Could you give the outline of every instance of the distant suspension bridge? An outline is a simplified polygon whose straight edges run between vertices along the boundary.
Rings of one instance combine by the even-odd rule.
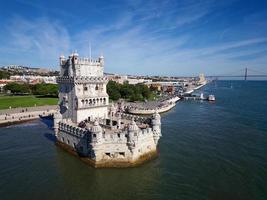
[[[231,73],[218,75],[207,76],[205,77],[213,79],[224,78],[244,78],[244,80],[247,80],[249,77],[254,78],[262,78],[266,77],[267,79],[267,72],[263,72],[253,69],[246,68],[242,69],[235,71]]]

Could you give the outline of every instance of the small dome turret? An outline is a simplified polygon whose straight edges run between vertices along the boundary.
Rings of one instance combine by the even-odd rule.
[[[98,121],[95,121],[93,127],[91,128],[91,132],[96,133],[103,131],[102,130],[101,126],[99,125]]]
[[[75,52],[73,54],[74,57],[78,57],[80,55],[76,52],[78,51],[76,49]]]
[[[138,125],[137,127],[135,120],[134,122],[134,117],[129,125],[128,129],[130,130],[128,131],[137,131],[138,129]]]
[[[112,111],[116,111],[116,107],[115,107],[114,103],[112,103],[110,109]]]
[[[99,61],[102,65],[103,67],[104,63],[104,57],[102,53],[99,58]]]
[[[158,110],[156,110],[153,116],[154,119],[159,120],[161,119],[161,117],[159,113],[158,114]]]
[[[66,59],[65,58],[65,57],[62,53],[59,58],[62,60]]]

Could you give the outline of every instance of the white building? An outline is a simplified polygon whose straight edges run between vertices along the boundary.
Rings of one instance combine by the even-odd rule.
[[[55,133],[58,145],[77,155],[82,155],[82,159],[87,162],[96,167],[125,167],[135,165],[153,157],[157,154],[157,147],[159,139],[161,135],[161,122],[159,113],[155,113],[152,118],[140,117],[119,112],[115,105],[109,105],[109,98],[106,90],[107,78],[103,76],[104,57],[100,56],[96,61],[88,58],[82,58],[76,53],[70,55],[66,60],[64,56],[60,56],[60,75],[57,79],[59,86],[59,102],[60,112],[54,115],[54,123]]]
[[[198,83],[200,85],[204,85],[208,82],[207,81],[203,73],[201,74],[199,74]]]
[[[16,75],[12,75],[14,76],[10,76],[10,79],[14,81],[20,82],[24,82],[32,84],[41,83],[57,84],[56,81],[56,76],[44,76],[28,75],[22,75],[24,76]]]
[[[133,84],[133,85],[141,83],[150,83],[153,81],[150,79],[136,78],[128,78],[127,80],[129,84]]]
[[[122,84],[128,82],[128,84],[137,85],[135,84],[144,83],[148,83],[153,81],[150,79],[137,78],[129,77],[126,75],[109,75],[107,76],[108,80],[111,80],[116,82],[120,84]]]

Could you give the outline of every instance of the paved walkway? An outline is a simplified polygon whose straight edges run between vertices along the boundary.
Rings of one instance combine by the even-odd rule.
[[[0,110],[0,125],[9,124],[19,122],[26,121],[39,118],[40,114],[42,116],[47,116],[55,113],[57,109],[57,106],[37,106],[39,107],[34,107],[20,108],[10,109]]]

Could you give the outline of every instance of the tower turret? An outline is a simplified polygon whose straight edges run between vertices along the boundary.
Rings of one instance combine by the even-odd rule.
[[[99,58],[99,60],[101,67],[104,67],[104,57],[102,53]]]
[[[157,144],[159,139],[161,136],[161,118],[159,113],[158,112],[157,110],[153,116],[152,120],[152,124],[153,136],[155,144]]]
[[[76,64],[78,63],[78,59],[79,55],[76,50],[73,54],[72,61],[75,65]]]
[[[134,120],[133,118],[132,120],[128,127],[128,132],[127,143],[130,150],[132,152],[136,145],[135,145],[137,141],[137,133],[139,129]]]
[[[62,119],[62,115],[58,112],[57,112],[55,113],[54,114],[54,126],[55,136],[58,137],[58,135],[59,129],[58,131],[59,127],[59,123]]]
[[[92,143],[99,144],[101,144],[103,141],[102,133],[102,129],[97,120],[94,123],[93,127],[91,129],[92,137],[91,135],[92,139],[91,137],[92,140]]]
[[[62,53],[59,58],[60,62],[60,66],[63,65],[64,60],[65,62],[65,57]]]
[[[91,152],[91,157],[94,157],[96,161],[98,161],[102,159],[103,155],[103,148],[102,146],[103,142],[102,129],[98,122],[99,121],[95,121],[93,127],[91,129],[91,144],[93,152]]]

